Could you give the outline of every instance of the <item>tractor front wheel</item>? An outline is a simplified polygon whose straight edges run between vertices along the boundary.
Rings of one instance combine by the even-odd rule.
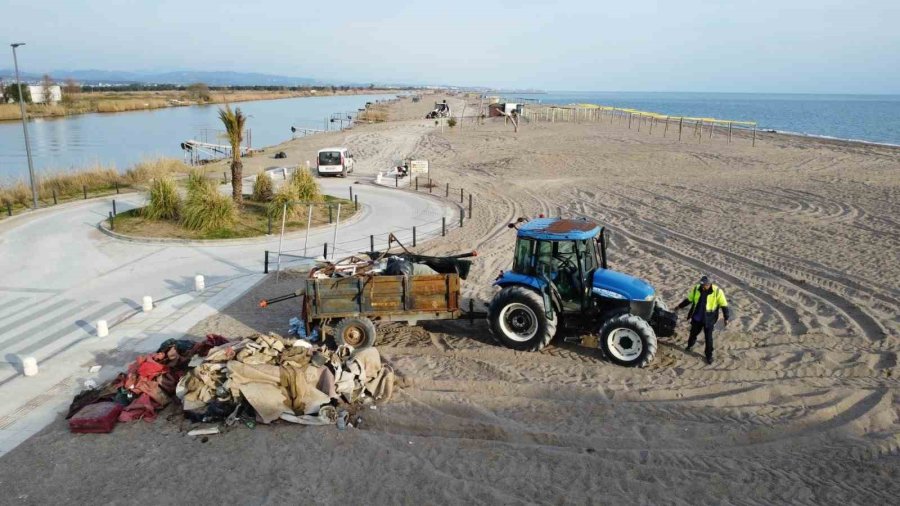
[[[657,351],[657,339],[653,330],[647,322],[638,316],[630,314],[621,314],[608,319],[600,328],[600,346],[603,352],[609,360],[616,364],[629,367],[645,367],[651,363]]]
[[[556,332],[558,319],[551,309],[551,317],[548,318],[543,299],[536,291],[520,286],[511,286],[504,288],[496,294],[489,307],[488,315],[491,333],[495,339],[505,346],[520,351],[537,351],[545,347],[552,339]]]

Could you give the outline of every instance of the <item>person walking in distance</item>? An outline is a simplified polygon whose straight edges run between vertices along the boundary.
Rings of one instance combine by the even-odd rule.
[[[711,282],[709,277],[705,275],[700,278],[700,282],[689,290],[687,296],[675,309],[679,310],[690,305],[688,316],[691,326],[688,342],[685,350],[689,352],[694,345],[701,330],[704,332],[705,344],[705,356],[708,364],[712,364],[714,347],[713,338],[713,331],[721,309],[724,318],[723,326],[727,327],[730,316],[727,300],[722,289]]]

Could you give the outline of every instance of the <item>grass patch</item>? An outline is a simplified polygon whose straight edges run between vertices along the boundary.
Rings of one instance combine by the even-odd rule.
[[[233,223],[229,226],[197,230],[191,230],[174,221],[148,219],[141,214],[140,209],[119,213],[115,220],[115,232],[129,236],[153,238],[172,238],[198,240],[247,238],[262,236],[268,234],[269,218],[267,203],[254,201],[245,196],[243,209],[236,211]],[[356,213],[353,202],[325,195],[323,203],[314,205],[312,227],[329,224],[328,204],[332,206],[332,219],[337,217],[337,204],[342,203],[340,221],[348,219]],[[285,225],[285,233],[306,230],[307,208],[303,206],[303,212],[297,212],[295,216],[288,215]],[[280,234],[280,218],[271,220],[272,234]]]

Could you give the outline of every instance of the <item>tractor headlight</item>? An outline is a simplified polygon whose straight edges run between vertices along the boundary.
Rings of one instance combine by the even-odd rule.
[[[655,299],[655,294],[651,294],[651,295],[646,296],[644,300],[647,301],[651,301]]]

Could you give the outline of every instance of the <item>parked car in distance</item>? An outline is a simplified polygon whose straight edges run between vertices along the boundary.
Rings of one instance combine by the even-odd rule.
[[[346,148],[340,147],[323,149],[318,151],[316,168],[318,176],[333,175],[344,177],[349,173],[353,172],[354,161],[352,153]]]

